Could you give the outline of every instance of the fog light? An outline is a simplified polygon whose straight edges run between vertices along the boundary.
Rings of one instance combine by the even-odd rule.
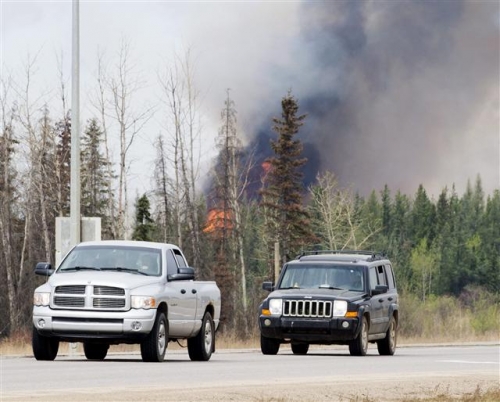
[[[142,328],[142,324],[140,322],[136,321],[135,320],[132,324],[132,328],[134,331],[138,331]]]
[[[45,320],[43,319],[39,319],[38,322],[38,327],[40,328],[44,328],[45,326]]]
[[[266,326],[270,326],[271,324],[271,320],[267,319],[264,320],[264,325]]]
[[[349,322],[347,321],[343,321],[341,325],[342,325],[343,328],[348,328],[349,326]]]

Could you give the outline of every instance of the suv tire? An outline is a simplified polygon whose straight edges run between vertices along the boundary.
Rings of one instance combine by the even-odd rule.
[[[356,356],[365,356],[367,352],[368,346],[368,325],[367,320],[365,316],[363,316],[360,322],[360,331],[358,335],[354,340],[349,343],[349,350],[351,355]]]
[[[293,343],[292,342],[291,347],[293,354],[300,355],[306,355],[308,351],[309,347],[309,344],[301,344]]]
[[[280,347],[280,343],[278,340],[270,338],[265,337],[261,335],[261,340],[260,342],[261,346],[261,350],[264,355],[276,355],[278,352]]]
[[[387,331],[386,336],[384,339],[377,341],[377,347],[380,355],[394,355],[396,349],[397,335],[397,323],[393,315],[390,320],[389,327]]]

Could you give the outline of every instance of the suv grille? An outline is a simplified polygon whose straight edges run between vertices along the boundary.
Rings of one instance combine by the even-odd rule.
[[[54,308],[67,308],[83,310],[127,310],[126,295],[126,291],[122,288],[106,286],[78,285],[65,285],[56,287],[53,299],[53,304]]]
[[[332,311],[332,301],[310,300],[284,300],[283,312],[283,316],[293,317],[297,317],[326,318],[331,317]]]

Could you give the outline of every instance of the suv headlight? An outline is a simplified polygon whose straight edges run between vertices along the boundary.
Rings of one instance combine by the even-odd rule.
[[[39,306],[48,306],[50,303],[50,293],[44,292],[35,292],[34,294],[33,303],[34,305]]]
[[[131,307],[135,309],[147,309],[154,308],[156,305],[156,301],[154,297],[146,296],[131,296]]]
[[[333,316],[336,317],[344,317],[347,311],[347,301],[339,300],[335,300],[333,306]]]
[[[281,315],[282,313],[282,305],[283,307],[282,299],[270,299],[269,304],[269,310],[272,316],[273,315]]]

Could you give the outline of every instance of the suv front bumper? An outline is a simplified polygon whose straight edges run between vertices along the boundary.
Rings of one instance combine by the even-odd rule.
[[[317,318],[285,317],[267,316],[259,315],[259,325],[261,333],[264,337],[278,339],[282,341],[291,341],[324,344],[344,344],[356,338],[359,332],[359,322],[358,318],[327,318],[323,319]]]

